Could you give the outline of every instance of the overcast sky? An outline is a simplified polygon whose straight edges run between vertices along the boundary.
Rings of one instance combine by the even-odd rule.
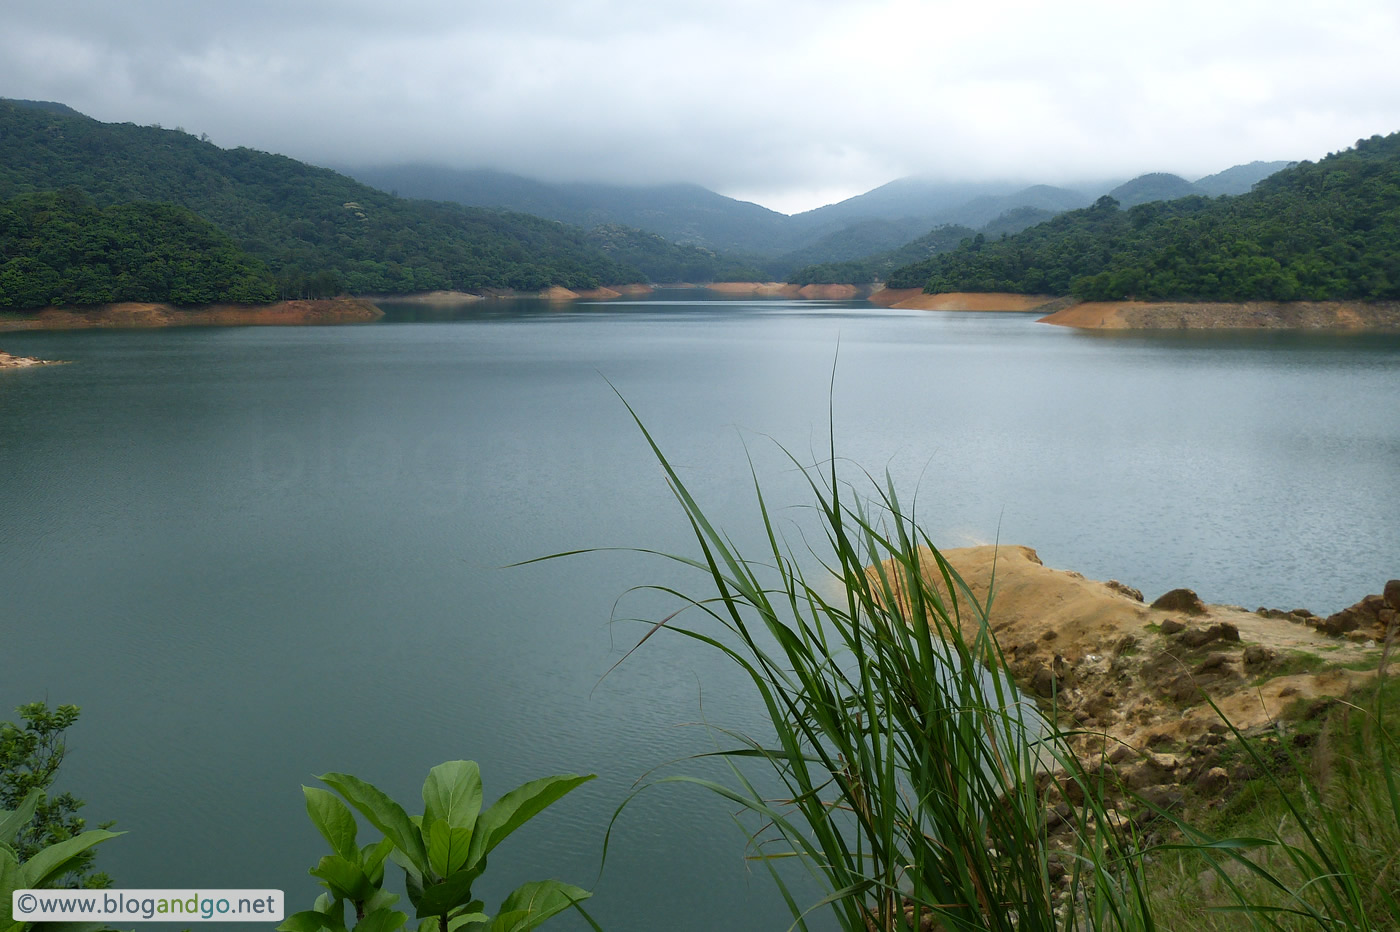
[[[493,0],[4,0],[0,31],[0,96],[58,100],[101,120],[183,127],[225,146],[247,145],[311,161],[343,164],[419,160],[465,167],[493,167],[548,179],[635,182],[690,181],[789,213],[840,199],[902,176],[1066,182],[1169,171],[1193,178],[1250,160],[1317,158],[1365,136],[1400,131],[1400,0],[1175,0],[1171,2],[988,0],[691,0]]]

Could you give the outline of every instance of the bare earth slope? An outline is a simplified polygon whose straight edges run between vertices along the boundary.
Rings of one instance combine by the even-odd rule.
[[[1204,698],[1208,693],[1236,726],[1245,729],[1269,723],[1294,699],[1342,695],[1349,687],[1373,674],[1346,668],[1377,665],[1382,651],[1383,631],[1363,629],[1332,638],[1317,629],[1324,621],[1304,611],[1256,613],[1237,606],[1201,605],[1188,590],[1173,590],[1172,609],[1149,606],[1131,587],[1088,579],[1077,573],[1044,567],[1033,549],[1016,546],[949,549],[941,552],[983,603],[996,573],[989,622],[1020,685],[1045,699],[1053,697],[1062,715],[1136,748],[1195,743],[1220,721]],[[972,612],[963,613],[963,624],[976,624]],[[937,578],[926,555],[930,578]]]
[[[1212,303],[1122,301],[1118,302],[1085,302],[1066,307],[1041,318],[1040,322],[1084,329],[1271,329],[1400,331],[1400,302],[1274,302]]]

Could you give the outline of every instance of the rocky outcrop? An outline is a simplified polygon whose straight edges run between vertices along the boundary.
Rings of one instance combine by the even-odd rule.
[[[1032,549],[1023,547],[974,547],[941,552],[979,601],[987,599],[994,567],[996,587],[988,618],[1013,677],[1063,727],[1076,733],[1069,741],[1085,772],[1105,779],[1115,816],[1143,828],[1161,811],[1181,804],[1210,805],[1228,796],[1242,781],[1253,777],[1224,752],[1237,730],[1266,744],[1290,739],[1282,724],[1292,703],[1326,702],[1367,681],[1374,673],[1350,669],[1380,662],[1380,640],[1337,640],[1327,635],[1324,620],[1303,609],[1269,612],[1205,603],[1190,589],[1176,589],[1149,606],[1130,587],[1088,580],[1079,574],[1045,567]],[[1040,778],[1048,811],[1082,802],[1082,792],[1061,774],[1047,773]],[[1338,614],[1363,613],[1373,627],[1393,610],[1383,596],[1372,596]],[[1068,808],[1051,834],[1076,829]],[[925,576],[936,580],[931,554],[925,557]],[[970,612],[961,620],[970,633],[976,622]]]
[[[34,357],[16,356],[0,350],[0,369],[11,368],[23,368],[63,364],[62,361],[45,360]]]

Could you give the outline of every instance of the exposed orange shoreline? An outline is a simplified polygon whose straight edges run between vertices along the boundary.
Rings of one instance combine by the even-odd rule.
[[[867,300],[880,307],[937,311],[1004,312],[1041,312],[1039,322],[1081,329],[1110,330],[1265,329],[1400,332],[1400,302],[1078,302],[1071,298],[1005,293],[925,293],[918,289],[888,289],[878,285],[799,285],[777,282],[721,282],[699,285],[676,283],[657,286],[636,284],[576,291],[556,286],[534,294],[504,292],[480,294],[453,291],[280,302],[266,306],[220,305],[188,309],[153,303],[124,303],[82,308],[46,308],[36,313],[0,318],[0,331],[188,326],[307,325],[371,322],[384,316],[376,301],[445,305],[496,298],[533,297],[554,301],[603,300],[650,294],[659,288],[697,287],[725,295],[824,300]]]
[[[215,305],[184,310],[166,304],[129,302],[80,308],[46,308],[34,315],[0,320],[0,331],[92,329],[99,328],[152,328],[178,326],[305,325],[371,322],[383,316],[383,312],[369,301],[356,298],[286,301],[264,306],[236,305]]]
[[[1400,302],[1246,302],[1242,303],[1121,301],[1117,302],[1082,302],[1053,312],[1038,322],[1083,329],[1121,330],[1250,329],[1327,330],[1354,331],[1400,331]]]

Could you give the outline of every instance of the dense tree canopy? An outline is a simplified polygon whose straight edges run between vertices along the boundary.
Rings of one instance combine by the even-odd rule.
[[[554,221],[500,211],[397,198],[329,170],[246,148],[226,150],[178,130],[103,123],[80,115],[0,100],[0,198],[75,187],[101,206],[143,201],[177,204],[208,220],[269,268],[281,294],[291,297],[335,287],[355,293],[402,293],[440,289],[477,290],[495,288],[536,290],[552,285],[581,288],[643,280],[641,271],[603,255],[581,230]]]
[[[802,285],[810,284],[865,283],[886,280],[899,269],[909,265],[956,248],[961,242],[976,235],[975,231],[967,227],[949,224],[941,226],[895,249],[851,261],[830,262],[807,266],[796,270],[787,277],[789,282]]]
[[[1259,182],[1251,193],[1214,199],[1198,196],[1142,204],[1125,211],[1108,196],[1086,209],[1062,214],[1036,227],[997,240],[975,237],[953,251],[901,269],[889,277],[891,287],[923,286],[928,291],[1000,291],[1075,295],[1087,299],[1299,300],[1400,298],[1400,133],[1358,141],[1354,148],[1289,168]]]
[[[602,225],[588,232],[587,241],[619,264],[640,270],[650,282],[661,283],[684,282],[705,283],[719,281],[764,281],[768,277],[755,261],[717,253],[702,247],[672,243],[656,234],[617,225]]]
[[[152,203],[128,203],[99,208],[82,194],[71,189],[62,193],[25,195],[0,203],[0,307],[23,309],[55,305],[87,305],[123,301],[163,302],[178,305],[197,305],[219,302],[262,303],[274,300],[276,293],[270,271],[215,227],[184,208]]]

